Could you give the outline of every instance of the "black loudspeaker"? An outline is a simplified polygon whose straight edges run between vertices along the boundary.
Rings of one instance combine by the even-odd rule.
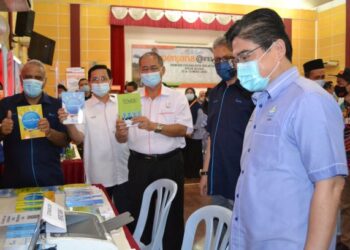
[[[36,59],[46,64],[52,65],[55,47],[55,41],[51,39],[33,31],[32,32],[30,42],[28,50],[28,57],[31,59]]]
[[[16,25],[15,30],[15,34],[18,36],[30,36],[33,30],[34,24],[35,12],[33,11],[28,11],[26,12],[17,12]]]

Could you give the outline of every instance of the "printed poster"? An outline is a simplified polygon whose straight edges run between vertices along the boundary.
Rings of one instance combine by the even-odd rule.
[[[38,123],[41,118],[43,118],[42,108],[41,104],[37,104],[39,105],[32,105],[17,107],[18,116],[18,120],[20,129],[21,138],[22,140],[36,138],[45,137],[45,133],[39,130],[38,127]]]
[[[173,46],[169,45],[132,45],[132,77],[133,81],[139,82],[139,73],[138,68],[139,59],[144,53],[153,51],[158,53],[163,59],[166,70],[162,80],[167,84],[173,86],[179,86],[182,84],[190,85],[192,86],[196,84],[206,84],[215,85],[221,80],[217,74],[215,68],[213,61],[212,63],[213,55],[212,48],[206,47]]]

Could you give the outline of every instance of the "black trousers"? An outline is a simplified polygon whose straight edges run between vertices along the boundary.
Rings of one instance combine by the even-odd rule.
[[[128,191],[129,193],[128,186],[128,182],[126,182],[119,185],[117,185],[110,187],[106,187],[106,190],[109,196],[113,202],[115,206],[120,214],[129,210],[129,206]]]
[[[186,138],[186,146],[183,150],[184,161],[184,165],[185,177],[188,178],[199,178],[199,171],[203,166],[203,159],[202,144],[202,140],[193,139],[189,138]]]
[[[168,158],[155,160],[143,159],[130,154],[128,166],[129,168],[129,197],[130,211],[135,219],[134,223],[129,224],[129,229],[133,232],[135,228],[141,207],[143,193],[149,184],[156,180],[163,178],[167,178],[176,182],[178,186],[178,190],[171,207],[169,213],[163,239],[163,250],[177,250],[181,249],[182,240],[184,231],[184,218],[183,214],[184,208],[184,182],[183,157],[180,150],[176,154]],[[153,215],[148,217],[144,233],[141,239],[145,244],[149,243],[151,238],[154,210],[154,201],[153,206],[149,211],[149,215]]]

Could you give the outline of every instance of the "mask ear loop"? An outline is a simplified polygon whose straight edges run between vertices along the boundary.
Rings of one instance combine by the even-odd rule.
[[[269,74],[264,78],[268,78],[269,79],[272,74],[273,74],[280,64],[280,60],[278,60],[276,64]],[[275,40],[271,45],[265,52],[257,61],[260,62],[260,61],[271,49],[275,43]]]

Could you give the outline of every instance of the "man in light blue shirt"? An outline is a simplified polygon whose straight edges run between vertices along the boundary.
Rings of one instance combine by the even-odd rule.
[[[321,250],[334,249],[335,224],[339,201],[347,170],[343,137],[343,122],[340,110],[333,98],[319,86],[299,75],[297,69],[291,65],[292,48],[281,19],[275,11],[268,9],[258,9],[244,16],[227,34],[228,39],[232,42],[233,52],[237,66],[237,74],[242,86],[250,91],[256,92],[253,97],[256,107],[246,129],[241,160],[241,173],[237,184],[231,230],[231,250]]]

